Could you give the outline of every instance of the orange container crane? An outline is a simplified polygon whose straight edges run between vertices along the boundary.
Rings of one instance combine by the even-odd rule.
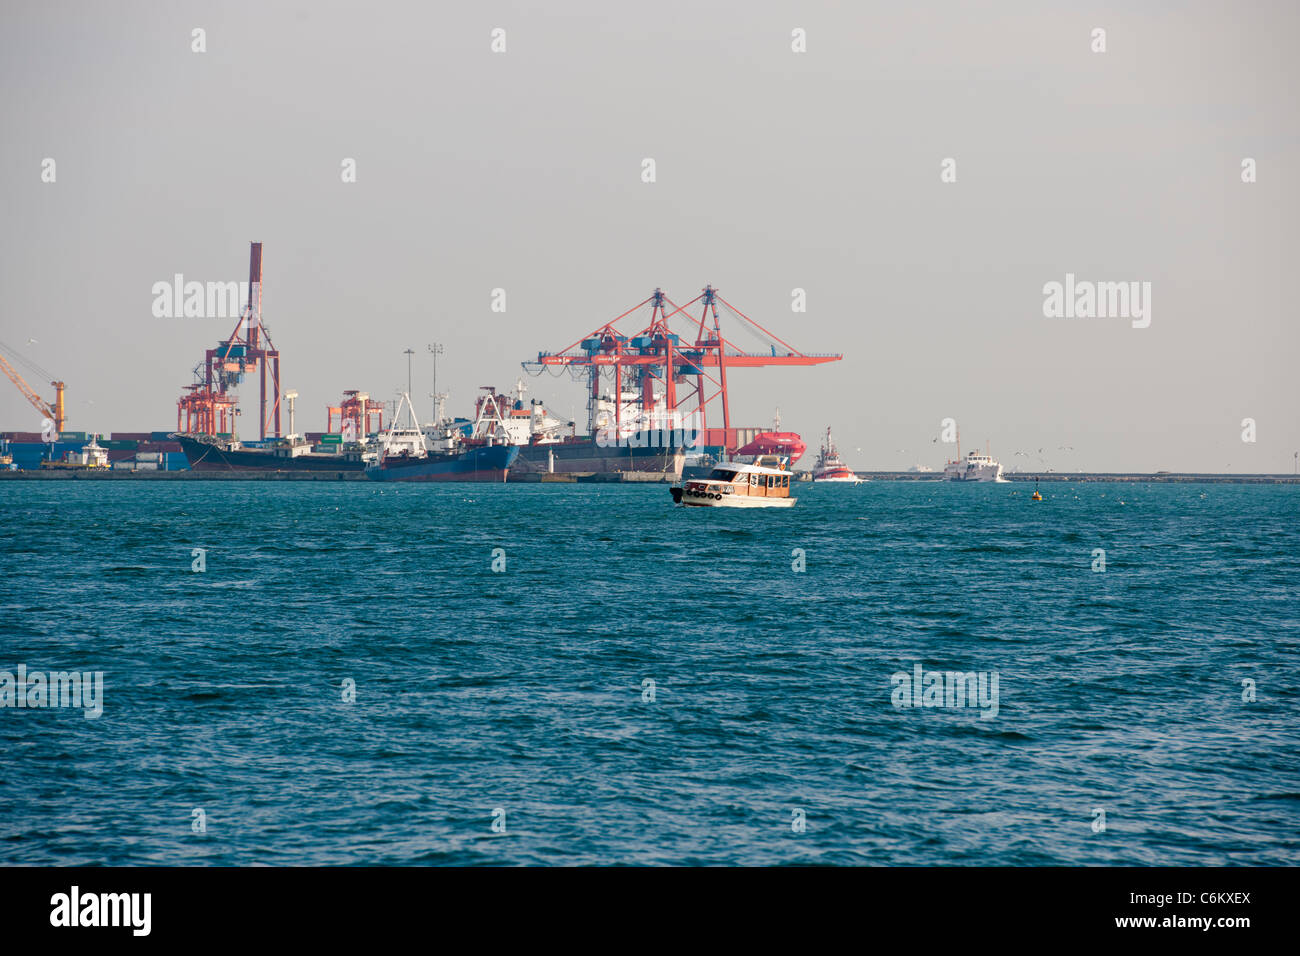
[[[384,403],[370,398],[367,393],[356,390],[346,390],[343,394],[343,399],[339,406],[327,406],[327,432],[334,433],[334,422],[336,417],[339,422],[339,432],[343,431],[344,422],[354,422],[357,438],[383,430],[383,415]],[[371,421],[376,415],[378,420],[377,428],[371,428]]]
[[[189,385],[178,402],[177,431],[186,434],[220,435],[233,433],[236,410],[234,400],[200,384]]]
[[[589,428],[594,431],[596,404],[600,396],[602,373],[613,378],[615,428],[621,427],[624,386],[639,390],[639,406],[645,414],[662,399],[665,412],[674,416],[694,405],[703,445],[721,447],[734,454],[739,444],[739,430],[731,426],[727,377],[728,369],[770,366],[810,366],[841,360],[842,354],[800,352],[725,301],[710,284],[696,298],[679,307],[658,288],[645,300],[558,353],[540,352],[536,361],[522,363],[526,371],[557,367],[587,371],[592,415]],[[722,336],[719,305],[769,344],[770,353],[745,351]],[[650,324],[632,335],[623,335],[615,325],[645,306],[651,305]],[[708,429],[706,415],[708,405],[720,398],[722,429]],[[674,332],[669,322],[676,316],[682,333]],[[698,319],[686,311],[697,304],[701,307]]]
[[[66,421],[64,393],[65,385],[63,381],[51,381],[51,386],[55,388],[55,399],[53,405],[44,401],[28,384],[12,365],[0,353],[0,369],[20,391],[31,405],[45,417],[53,421],[58,432],[64,432]],[[42,377],[52,378],[53,376],[31,361],[22,358],[17,351],[0,343],[0,347]]]

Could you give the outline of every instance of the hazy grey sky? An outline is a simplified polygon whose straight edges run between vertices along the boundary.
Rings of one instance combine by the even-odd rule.
[[[832,425],[848,462],[861,469],[943,464],[940,420],[955,417],[966,445],[990,443],[1008,468],[1028,449],[1057,469],[1291,471],[1300,440],[1296,382],[1297,164],[1297,4],[799,3],[112,3],[8,1],[0,7],[2,339],[67,380],[71,429],[126,431],[175,427],[175,401],[195,365],[233,321],[152,317],[152,285],[180,273],[198,282],[244,279],[250,239],[265,242],[265,318],[282,353],[285,387],[299,390],[299,430],[324,428],[324,407],[352,387],[389,399],[406,377],[405,347],[416,348],[417,397],[430,392],[427,342],[446,343],[439,377],[455,413],[468,414],[478,385],[510,386],[539,350],[558,350],[662,287],[680,304],[711,282],[734,304],[804,351],[843,351],[842,363],[808,369],[738,370],[729,379],[737,424],[767,424],[774,409],[815,448],[819,430]],[[1086,280],[1151,282],[1151,321],[1044,318],[1043,285],[1069,273]],[[528,382],[558,413],[583,415],[581,385],[547,377]],[[0,381],[0,429],[39,429],[39,417],[7,381]],[[356,158],[357,183],[340,181],[343,158]],[[492,289],[507,290],[507,312],[490,312]],[[807,313],[791,313],[793,288],[806,289]],[[206,53],[190,52],[193,28],[206,30]],[[956,159],[957,182],[940,182],[944,158]],[[793,29],[806,29],[807,53],[791,52]],[[1240,440],[1245,417],[1257,420],[1257,443]],[[644,157],[656,160],[657,182],[640,181]],[[1258,182],[1242,183],[1244,157],[1256,160]],[[56,159],[57,182],[40,180],[45,157]],[[489,48],[496,27],[507,31],[504,55]],[[1091,51],[1095,27],[1106,29],[1106,53]]]

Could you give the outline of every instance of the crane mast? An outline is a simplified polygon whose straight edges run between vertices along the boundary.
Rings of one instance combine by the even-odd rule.
[[[258,438],[265,439],[269,430],[276,439],[281,437],[281,389],[280,356],[262,319],[262,243],[253,241],[250,245],[249,298],[232,333],[214,348],[207,349],[195,383],[186,387],[177,404],[177,431],[190,434],[233,434],[238,407],[235,393],[247,375],[259,375]]]

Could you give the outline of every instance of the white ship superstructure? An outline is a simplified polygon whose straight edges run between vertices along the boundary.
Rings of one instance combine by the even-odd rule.
[[[966,458],[948,462],[944,470],[944,477],[949,480],[993,482],[1005,481],[1002,477],[1002,465],[986,452],[971,451]]]
[[[591,433],[611,444],[626,442],[632,436],[649,431],[677,432],[685,430],[689,439],[695,416],[690,413],[670,413],[667,409],[665,397],[657,393],[648,408],[643,402],[643,397],[639,391],[623,390],[621,403],[617,405],[608,393],[589,401]]]
[[[409,393],[402,393],[401,397],[387,431],[380,433],[376,448],[363,452],[363,460],[370,464],[391,457],[398,457],[415,459],[427,457],[428,451],[425,433],[415,416]],[[402,409],[409,411],[409,417],[405,425],[400,425]]]

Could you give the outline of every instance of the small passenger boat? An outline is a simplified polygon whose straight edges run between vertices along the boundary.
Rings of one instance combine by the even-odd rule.
[[[707,479],[691,479],[671,488],[673,502],[686,506],[725,507],[791,507],[798,500],[790,495],[790,485],[793,475],[785,466],[785,462],[778,456],[761,456],[753,463],[724,462],[715,467]]]

